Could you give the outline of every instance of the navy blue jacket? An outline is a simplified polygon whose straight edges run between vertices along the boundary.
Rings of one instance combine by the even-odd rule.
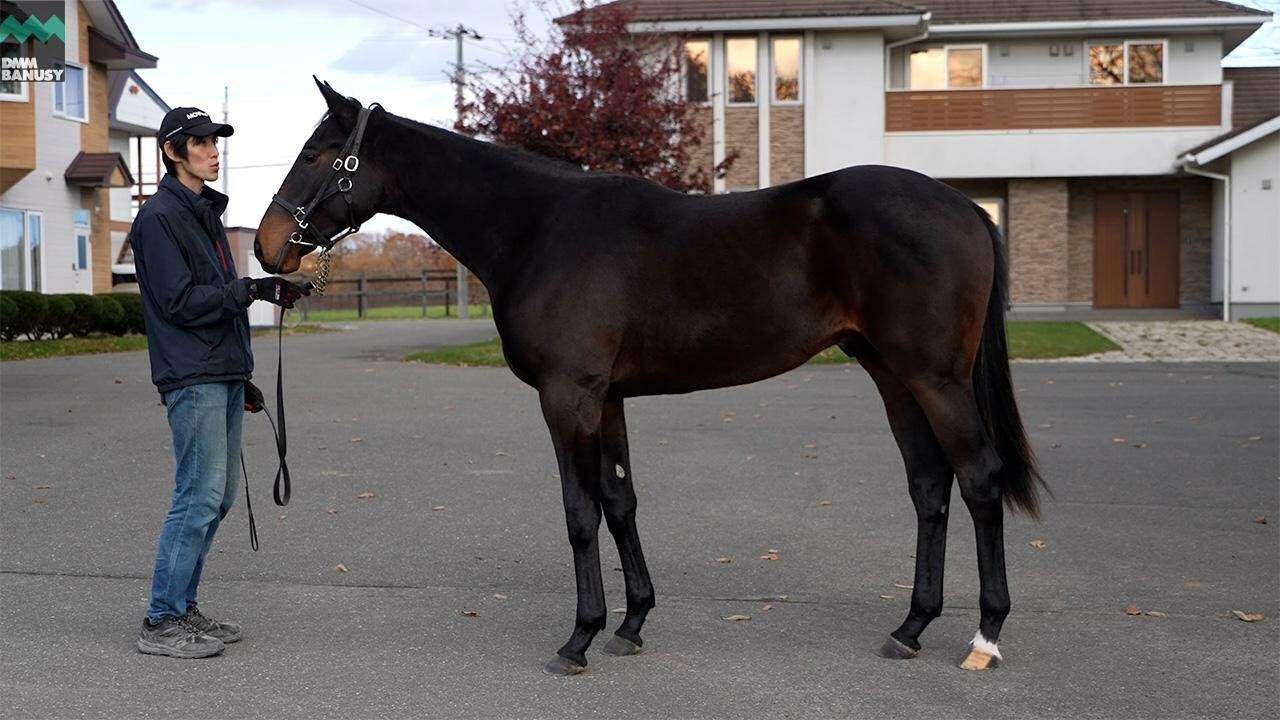
[[[153,196],[142,205],[132,226],[130,240],[142,299],[153,381],[161,393],[193,384],[250,379],[253,368],[247,308],[251,301],[246,280],[239,278],[220,218],[229,198],[207,187],[197,196],[174,177],[166,173]]]

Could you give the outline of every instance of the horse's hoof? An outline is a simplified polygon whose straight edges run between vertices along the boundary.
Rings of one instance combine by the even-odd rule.
[[[998,668],[1000,663],[1000,658],[996,656],[978,649],[972,649],[965,658],[959,665],[961,669],[977,671]]]
[[[878,654],[881,658],[900,660],[911,659],[917,656],[919,651],[918,649],[913,649],[891,636],[890,636],[880,648]]]
[[[619,657],[638,654],[642,652],[642,646],[625,638],[615,635],[606,644],[602,649],[603,654]]]
[[[556,655],[545,665],[544,670],[549,674],[556,676],[570,676],[582,673],[585,669],[585,665],[577,663],[559,655]]]

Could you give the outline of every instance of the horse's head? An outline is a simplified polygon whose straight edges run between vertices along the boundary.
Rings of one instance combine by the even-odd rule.
[[[382,112],[376,105],[365,110],[356,99],[341,96],[329,84],[315,80],[328,105],[328,111],[304,145],[259,224],[255,242],[255,253],[263,268],[272,273],[289,273],[297,270],[304,255],[318,248],[326,249],[351,233],[376,212],[382,181],[374,163],[368,163],[369,147],[364,145],[366,124],[372,112]]]

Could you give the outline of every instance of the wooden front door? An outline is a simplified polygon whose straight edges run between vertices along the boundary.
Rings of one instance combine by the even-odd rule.
[[[1098,308],[1178,308],[1179,241],[1178,206],[1178,191],[1126,191],[1122,192],[1098,192],[1095,197],[1094,272],[1094,306]]]

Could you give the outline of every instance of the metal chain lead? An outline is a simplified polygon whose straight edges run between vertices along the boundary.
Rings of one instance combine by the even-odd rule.
[[[321,251],[318,257],[315,278],[312,283],[312,289],[315,294],[319,296],[323,296],[329,277],[330,271],[331,255],[328,249]]]

